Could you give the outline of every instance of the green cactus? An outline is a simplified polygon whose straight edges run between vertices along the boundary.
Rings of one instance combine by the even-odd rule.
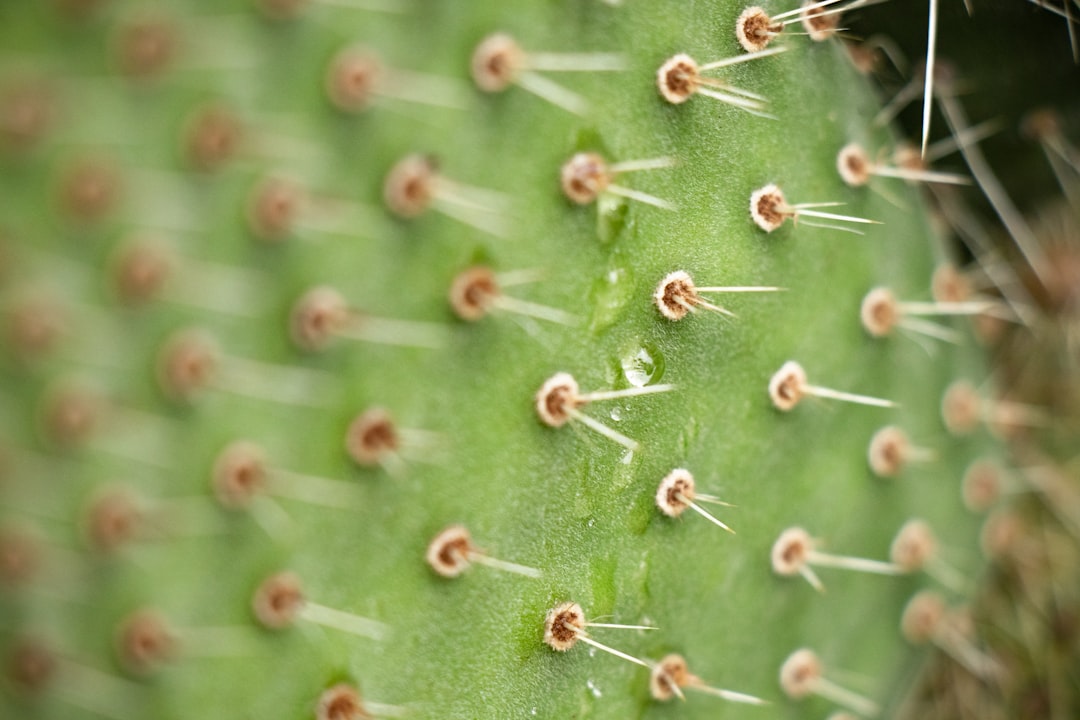
[[[703,65],[742,54],[733,30],[742,5],[518,0],[512,3],[322,2],[174,2],[148,9],[137,3],[71,3],[0,9],[8,95],[3,162],[3,411],[2,645],[9,660],[2,706],[18,717],[366,717],[347,695],[322,696],[342,683],[359,688],[371,715],[421,717],[823,717],[839,703],[786,695],[777,676],[793,650],[813,648],[829,679],[889,714],[901,706],[924,651],[904,640],[899,619],[915,592],[936,586],[954,606],[969,600],[983,564],[976,545],[980,519],[963,509],[959,481],[970,462],[1003,454],[987,430],[955,436],[941,417],[942,396],[954,380],[987,381],[988,365],[966,320],[946,319],[929,331],[960,339],[956,345],[901,329],[876,338],[859,321],[867,292],[885,286],[904,302],[929,302],[931,272],[948,257],[915,186],[884,177],[851,187],[837,170],[840,148],[857,141],[878,167],[898,140],[870,122],[879,105],[837,37],[818,42],[784,31],[759,58],[702,73],[719,81],[675,104],[658,91],[658,68],[681,52]],[[773,571],[774,542],[792,526],[819,538],[818,551],[882,561],[885,577],[821,568],[826,593]],[[666,703],[649,690],[658,661],[677,652],[704,683],[762,699],[769,708],[701,695]],[[656,502],[661,480],[678,467],[693,473],[697,492],[737,506],[714,510],[731,535],[670,495],[680,517],[666,517]],[[941,542],[928,573],[898,567],[889,550],[902,526],[922,518]],[[654,631],[556,626],[568,651],[544,643],[548,610],[574,600],[594,622],[654,626]],[[768,233],[751,219],[751,193],[773,182],[784,191],[780,228]],[[784,390],[797,407],[770,400],[770,378],[793,359],[809,376]],[[771,292],[726,294],[657,287],[677,270],[701,287],[769,287]],[[867,458],[872,437],[886,425],[906,433],[878,468]],[[814,398],[812,385],[888,400],[865,406]],[[523,51],[476,59],[479,43],[501,31]],[[433,555],[428,543],[459,522],[472,535]],[[581,386],[537,397],[558,372]],[[565,163],[581,152],[581,163],[566,195]],[[619,650],[637,664],[586,647],[588,639]],[[814,217],[815,211],[871,220],[877,225]],[[974,645],[976,671],[998,671]],[[658,682],[670,696],[675,669]]]

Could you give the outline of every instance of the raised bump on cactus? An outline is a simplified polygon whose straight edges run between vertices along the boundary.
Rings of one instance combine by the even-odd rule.
[[[697,287],[688,272],[681,270],[677,270],[665,275],[658,284],[653,296],[653,301],[661,315],[671,321],[678,321],[700,308],[731,317],[736,317],[732,312],[701,297],[699,293],[749,293],[782,291],[783,288],[771,286],[721,286]]]
[[[907,641],[915,645],[920,645],[930,642],[940,648],[975,676],[988,679],[998,674],[1001,669],[998,663],[990,656],[978,649],[964,631],[955,611],[950,611],[941,595],[933,591],[925,590],[917,593],[909,600],[902,614],[900,625],[901,632]]]
[[[1080,171],[1080,150],[1070,142],[1064,131],[1064,122],[1059,112],[1050,108],[1039,108],[1028,113],[1022,120],[1020,128],[1023,135],[1039,144],[1043,151],[1054,175],[1068,201],[1075,206],[1080,190],[1076,185],[1076,179]]]
[[[126,485],[107,484],[96,487],[85,504],[78,521],[84,540],[91,549],[104,555],[114,555],[141,541],[191,538],[217,535],[224,529],[202,497],[186,498],[172,498],[154,497]]]
[[[387,473],[396,477],[403,476],[406,460],[432,461],[431,451],[439,444],[441,437],[437,432],[415,428],[405,428],[398,426],[389,412],[382,407],[371,407],[356,415],[347,428],[345,435],[345,449],[350,458],[359,465],[366,467],[382,466]]]
[[[372,720],[377,717],[402,717],[408,715],[408,709],[400,706],[374,702],[363,698],[357,686],[347,682],[341,682],[323,691],[315,705],[315,720]]]
[[[841,14],[851,9],[864,6],[880,0],[856,0],[842,7],[825,10],[826,6],[832,4],[831,2],[812,2],[812,0],[804,0],[801,6],[799,18],[806,34],[812,41],[823,42],[834,36],[838,31]]]
[[[906,432],[895,426],[887,426],[878,430],[871,439],[867,452],[868,464],[875,475],[885,478],[892,478],[900,475],[909,464],[929,462],[935,458],[934,450],[913,445]]]
[[[411,219],[433,209],[474,228],[499,237],[506,235],[505,218],[507,199],[502,193],[462,184],[451,180],[439,172],[437,160],[431,155],[411,154],[398,161],[387,174],[383,186],[383,200],[390,212],[403,219]]]
[[[1034,554],[1032,545],[1027,538],[1031,531],[1028,521],[1021,517],[1015,508],[1004,507],[991,512],[983,522],[979,535],[979,548],[985,558],[1008,568],[1014,569],[1018,566],[1029,564]]]
[[[304,604],[305,600],[299,577],[293,572],[280,572],[265,579],[257,588],[252,597],[252,609],[256,619],[264,627],[275,630],[290,627],[295,623]]]
[[[45,391],[37,409],[37,425],[42,439],[49,445],[65,451],[79,450],[93,444],[103,433],[112,409],[108,398],[95,386],[79,378],[54,381]]]
[[[780,19],[771,17],[763,8],[756,6],[746,7],[735,21],[735,36],[741,46],[748,52],[757,52],[765,49],[773,39],[782,32],[784,26]]]
[[[543,76],[542,71],[586,72],[620,71],[626,69],[626,59],[619,53],[568,53],[528,52],[512,37],[505,33],[495,33],[483,39],[474,50],[471,60],[471,74],[476,85],[481,91],[492,93],[505,91],[510,85],[516,85],[554,105],[575,114],[584,115],[590,106],[586,99]]]
[[[16,649],[10,660],[11,681],[18,693],[30,696],[40,696],[51,705],[57,700],[66,713],[72,707],[91,715],[118,718],[133,718],[139,716],[139,711],[151,701],[152,693],[149,687],[102,670],[73,658],[70,651],[34,637],[16,639]]]
[[[600,650],[644,667],[652,668],[647,662],[597,642],[588,635],[586,628],[593,627],[638,630],[656,630],[653,626],[587,622],[581,606],[577,602],[568,601],[552,607],[545,616],[543,642],[556,651],[561,652],[568,651],[580,641]]]
[[[462,271],[455,276],[450,286],[449,299],[451,308],[457,316],[466,321],[476,322],[494,311],[502,311],[545,320],[569,326],[576,325],[579,319],[575,316],[557,309],[505,295],[501,290],[507,279],[514,279],[511,273],[501,277],[490,268],[485,266],[473,266]]]
[[[909,600],[903,612],[901,620],[901,632],[908,641],[914,644],[922,644],[929,641],[933,637],[945,617],[947,608],[943,597],[935,591],[920,591]]]
[[[890,545],[890,561],[908,573],[923,571],[949,589],[962,594],[970,591],[970,582],[958,571],[942,559],[938,551],[938,542],[928,523],[919,519],[911,519],[902,526]]]
[[[146,14],[125,20],[119,27],[113,40],[113,61],[117,70],[131,80],[140,83],[158,79],[169,70],[176,61],[181,39],[178,27],[164,16]]]
[[[87,503],[82,515],[82,533],[87,543],[94,551],[104,554],[114,554],[137,540],[145,537],[147,520],[145,509],[131,490],[125,487],[108,487],[97,490]]]
[[[789,204],[780,188],[774,184],[769,184],[753,192],[750,197],[750,215],[756,225],[767,232],[772,232],[779,228],[789,217],[797,225],[800,221],[800,217],[810,217],[862,224],[882,224],[874,220],[819,211],[811,208],[838,206],[845,204],[840,202],[829,202]],[[864,234],[860,231],[842,226],[802,221],[804,225],[838,230],[860,234]]]
[[[266,488],[268,471],[266,464],[265,452],[258,444],[248,441],[235,441],[225,447],[214,460],[211,475],[211,488],[219,503],[229,509],[247,508]]]
[[[971,279],[954,264],[950,262],[943,262],[936,267],[931,278],[931,295],[936,303],[956,303],[968,301],[976,294]]]
[[[364,47],[347,47],[332,58],[328,66],[324,80],[324,90],[331,104],[341,111],[349,113],[359,113],[368,109],[374,98],[383,68],[383,64],[376,53]]]
[[[922,316],[958,316],[983,314],[996,308],[998,304],[992,301],[940,302],[917,302],[899,301],[890,289],[882,287],[877,287],[868,292],[860,305],[860,320],[867,333],[874,337],[887,337],[897,327],[929,337],[953,343],[959,342],[963,339],[955,330],[923,319]]]
[[[351,634],[380,641],[386,635],[388,628],[380,622],[312,602],[305,595],[299,576],[289,571],[282,571],[269,576],[260,583],[252,595],[251,608],[255,618],[260,625],[271,630],[281,630],[292,627],[299,621],[305,621]]]
[[[337,290],[328,286],[317,286],[308,290],[295,301],[289,314],[289,336],[299,349],[314,352],[325,350],[338,338],[370,343],[436,349],[442,348],[447,340],[447,327],[436,323],[375,317],[351,308],[345,297]]]
[[[118,718],[137,718],[139,708],[144,707],[150,698],[149,690],[135,682],[98,669],[73,658],[53,641],[30,635],[16,637],[10,644],[4,668],[5,683],[19,700],[58,702],[62,712],[70,713],[70,708],[75,708],[85,714]]]
[[[358,689],[347,683],[339,683],[323,691],[316,704],[315,713],[316,720],[370,720],[373,716],[368,712]]]
[[[249,196],[245,211],[248,229],[254,237],[264,242],[273,243],[281,242],[294,233],[299,223],[306,199],[303,189],[296,183],[281,177],[272,176],[261,180],[254,186]]]
[[[388,67],[374,50],[365,46],[349,46],[338,52],[330,61],[324,77],[324,91],[331,104],[340,111],[351,114],[363,113],[381,99],[385,99],[450,108],[463,108],[465,104],[462,89],[451,79]]]
[[[287,405],[318,406],[326,404],[331,380],[320,372],[298,367],[271,364],[224,354],[210,334],[198,328],[187,328],[176,331],[165,340],[158,353],[155,370],[159,388],[166,397],[175,402],[185,404],[195,403],[203,394],[211,390]]]
[[[805,529],[798,527],[791,527],[783,531],[774,543],[771,550],[771,563],[773,571],[778,575],[787,576],[801,575],[816,591],[824,593],[825,587],[811,566],[829,567],[881,575],[896,575],[904,573],[905,569],[895,563],[885,562],[855,557],[835,555],[821,552],[815,549],[815,541]]]
[[[746,52],[758,52],[763,50],[777,37],[785,34],[785,27],[792,24],[801,23],[812,40],[822,41],[832,36],[838,25],[839,15],[855,5],[866,5],[866,1],[857,1],[843,7],[824,10],[842,0],[821,0],[817,2],[806,0],[800,8],[776,14],[771,16],[761,7],[753,6],[745,8],[736,20],[735,37]]]
[[[613,182],[619,174],[640,171],[667,168],[675,165],[675,159],[663,157],[641,160],[624,161],[610,164],[600,155],[594,152],[582,152],[574,155],[562,166],[560,178],[562,191],[566,197],[576,204],[588,204],[596,201],[598,197],[606,193],[645,203],[662,209],[674,211],[678,208],[672,203],[647,193],[622,186]]]
[[[37,533],[25,527],[12,524],[0,525],[0,589],[8,590],[27,586],[36,579],[40,572],[43,559],[43,547]]]
[[[297,173],[287,167],[265,172],[254,182],[246,200],[244,215],[248,231],[255,239],[268,244],[279,244],[295,236],[302,240],[320,240],[324,238],[357,237],[378,240],[393,233],[393,228],[385,222],[381,210],[375,205],[358,202],[337,191],[323,191],[309,188]],[[276,142],[271,136],[267,144]]]
[[[694,479],[691,473],[685,469],[679,468],[672,471],[661,480],[655,496],[657,506],[663,514],[673,518],[678,517],[688,508],[693,510],[721,528],[735,535],[733,530],[699,505],[695,501],[707,502],[730,507],[731,505],[713,496],[696,493]]]
[[[966,508],[970,511],[976,513],[984,513],[996,505],[1003,495],[1009,492],[1015,491],[1005,474],[1004,470],[995,460],[977,459],[970,464],[963,475],[961,486],[962,499]]]
[[[93,565],[86,563],[90,557],[82,547],[70,546],[46,535],[44,524],[8,519],[0,529],[0,597],[6,603],[22,603],[35,602],[39,599],[59,603],[70,611],[86,601],[86,593],[93,583]],[[97,562],[105,558],[93,557],[91,562]]]
[[[751,695],[709,686],[699,677],[690,672],[686,660],[681,655],[672,653],[666,656],[653,666],[649,681],[650,693],[654,700],[666,701],[676,697],[685,700],[682,690],[685,688],[712,695],[731,702],[756,705],[768,705],[768,701]]]
[[[943,395],[941,405],[941,413],[944,424],[950,433],[954,435],[966,435],[974,432],[983,418],[983,400],[973,384],[965,380],[958,380],[949,385]]]
[[[47,536],[41,522],[31,523],[24,519],[7,518],[0,527],[0,595],[6,603],[15,600],[26,601],[35,596],[48,597],[64,603],[80,601],[81,593],[85,591],[88,574],[84,553],[71,549]]]
[[[676,389],[674,385],[662,384],[616,390],[581,393],[575,379],[569,373],[559,372],[552,376],[542,384],[535,397],[535,410],[541,422],[550,427],[558,428],[571,421],[578,421],[590,429],[625,447],[631,454],[640,447],[637,442],[608,427],[597,420],[581,412],[578,408],[591,402],[635,397],[643,395],[667,392]]]
[[[111,283],[114,292],[122,302],[132,305],[144,305],[159,298],[165,286],[175,271],[176,259],[170,249],[163,243],[151,238],[130,240],[115,251],[112,260]]]
[[[47,137],[55,119],[55,107],[56,98],[48,83],[41,79],[26,77],[9,84],[6,82],[0,93],[0,151],[20,154],[33,150]]]
[[[59,186],[59,195],[58,202],[61,210],[68,219],[78,224],[89,225],[101,222],[117,210],[123,191],[123,178],[116,162],[113,158],[102,156],[89,156],[78,159],[62,170]]]
[[[239,439],[228,444],[215,457],[211,473],[211,488],[218,502],[227,509],[255,509],[251,506],[267,494],[326,507],[347,508],[355,505],[358,499],[357,488],[352,484],[338,480],[294,472],[268,464],[265,451],[259,444]]]
[[[816,695],[847,708],[862,716],[873,717],[879,713],[879,707],[872,700],[844,688],[824,677],[824,667],[819,657],[810,649],[802,648],[795,651],[785,660],[780,669],[779,680],[782,691],[792,700],[802,700],[812,695]]]
[[[197,171],[211,173],[220,171],[237,156],[245,139],[244,134],[245,129],[237,116],[225,106],[218,104],[211,104],[195,109],[187,119],[182,136],[183,151],[188,164]]]
[[[402,463],[399,453],[402,443],[402,439],[395,423],[389,413],[381,408],[369,408],[355,417],[350,424],[345,435],[345,449],[349,456],[358,464],[364,466],[382,465],[391,474],[399,474]]]
[[[1006,435],[1019,429],[1045,426],[1048,421],[1045,411],[1041,408],[1026,404],[1004,401],[995,401],[984,397],[972,383],[966,380],[956,380],[947,387],[941,401],[941,415],[947,430],[953,435],[959,436],[972,434],[983,421],[994,431]]]
[[[774,406],[781,411],[791,411],[805,396],[811,396],[876,407],[890,408],[898,406],[893,401],[834,390],[820,386],[809,384],[806,373],[800,364],[794,361],[787,361],[770,379],[768,392]]]
[[[971,178],[957,174],[890,166],[872,161],[864,148],[857,143],[853,142],[841,148],[837,156],[837,170],[842,180],[851,187],[859,187],[868,184],[873,176],[904,179],[908,181],[960,185],[971,185]]]
[[[259,290],[264,287],[264,278],[254,272],[240,267],[197,260],[179,255],[169,243],[151,235],[141,235],[124,241],[110,259],[110,284],[119,301],[131,306],[143,306],[156,302],[162,302],[203,309],[223,315],[246,316],[257,315],[261,305]]]
[[[927,524],[921,520],[909,520],[901,528],[895,537],[890,549],[890,556],[893,562],[908,572],[912,572],[923,569],[936,552],[937,546],[936,539]]]
[[[517,80],[525,65],[525,52],[513,37],[504,33],[495,33],[484,38],[475,48],[471,60],[471,74],[476,85],[484,92],[502,92]]]
[[[59,663],[59,659],[53,650],[40,639],[27,636],[14,638],[7,644],[3,667],[6,684],[16,693],[25,696],[33,696],[43,693],[55,683]]]
[[[189,403],[213,385],[218,368],[220,351],[217,345],[207,333],[194,330],[183,330],[175,333],[167,339],[159,351],[156,372],[159,387],[166,396],[179,402]]]
[[[117,627],[115,639],[116,653],[121,665],[132,675],[149,675],[156,672],[176,658],[179,650],[179,637],[159,611],[149,608],[142,608],[124,618]]]
[[[401,440],[395,424],[389,414],[381,408],[373,408],[363,412],[352,421],[346,435],[346,447],[351,457],[360,464],[369,465],[376,464],[386,453],[397,453],[400,447]]]
[[[456,524],[446,527],[435,536],[429,544],[425,556],[426,563],[439,575],[449,578],[456,578],[470,568],[471,563],[483,564],[498,570],[510,572],[532,578],[540,578],[543,572],[534,568],[493,558],[479,549],[473,544],[471,534],[463,525]]]
[[[27,288],[6,301],[2,310],[4,323],[3,336],[10,353],[20,362],[31,364],[53,354],[69,332],[71,323],[70,312],[53,292],[36,288]]]
[[[704,76],[700,73],[778,54],[785,51],[785,47],[775,47],[756,52],[724,59],[700,65],[689,55],[681,53],[670,58],[661,65],[657,72],[657,87],[662,98],[670,104],[682,104],[696,94],[712,98],[759,116],[772,117],[763,111],[768,101],[761,95],[735,87],[721,79]]]

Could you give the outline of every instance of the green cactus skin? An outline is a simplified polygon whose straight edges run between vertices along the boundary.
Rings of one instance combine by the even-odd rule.
[[[813,647],[828,668],[857,672],[853,688],[891,709],[923,654],[900,638],[899,616],[908,598],[933,580],[820,570],[828,593],[770,572],[769,550],[783,528],[802,525],[835,552],[885,560],[895,531],[910,517],[924,517],[938,533],[946,559],[970,579],[979,574],[975,519],[962,510],[957,486],[964,466],[995,448],[987,433],[951,439],[939,418],[941,393],[954,378],[985,379],[984,360],[972,341],[925,349],[905,336],[871,339],[859,325],[859,303],[870,288],[885,284],[906,300],[928,300],[930,271],[942,258],[916,190],[889,179],[850,189],[836,175],[836,152],[852,140],[876,153],[894,140],[869,126],[875,101],[839,46],[790,36],[787,52],[721,71],[734,85],[768,97],[768,120],[700,96],[674,107],[657,96],[656,69],[678,51],[705,62],[739,54],[732,29],[741,5],[626,2],[415,3],[390,14],[313,3],[294,20],[268,21],[247,0],[224,3],[171,2],[159,10],[179,39],[175,61],[161,76],[132,81],[116,71],[117,30],[146,9],[135,3],[108,3],[77,23],[44,6],[0,10],[5,65],[13,79],[39,73],[53,82],[56,121],[38,145],[4,157],[5,308],[26,288],[41,288],[64,309],[67,330],[47,355],[28,361],[3,353],[3,431],[10,461],[3,488],[6,519],[35,525],[62,572],[0,596],[4,648],[28,631],[42,634],[66,658],[54,683],[32,697],[8,688],[2,703],[19,717],[96,717],[88,702],[128,717],[311,717],[321,692],[341,681],[355,682],[370,701],[407,708],[409,717],[822,717],[834,707],[823,700],[790,701],[777,686],[779,666],[796,647]],[[272,466],[343,482],[357,497],[332,509],[278,498],[292,531],[270,536],[251,515],[218,509],[208,486],[214,457],[240,437],[262,444]],[[518,88],[483,95],[469,82],[468,63],[476,43],[495,30],[509,32],[529,51],[624,53],[625,71],[550,76],[589,100],[589,114],[577,117]],[[606,622],[656,625],[654,632],[595,629],[595,639],[650,662],[678,651],[705,682],[766,698],[772,706],[757,709],[699,695],[666,704],[649,698],[648,670],[580,646],[559,654],[541,642],[547,609],[567,599]],[[508,195],[507,234],[496,238],[433,211],[404,222],[383,212],[383,178],[397,159],[414,152],[435,153],[445,177]],[[323,94],[324,69],[336,52],[354,42],[372,47],[392,66],[460,83],[464,108],[437,108],[387,99],[355,117],[332,108]],[[339,340],[321,353],[301,352],[288,339],[288,317],[295,299],[314,285],[335,286],[354,307],[382,318],[434,323],[447,337],[438,350]],[[108,264],[124,241],[146,230],[204,269],[196,293],[125,309],[107,284]],[[576,327],[496,315],[468,324],[453,317],[446,296],[454,275],[478,262],[502,271],[541,270],[543,279],[507,293],[576,315]],[[266,365],[182,404],[164,397],[154,378],[159,349],[172,332],[200,327],[215,337],[231,372],[240,358]],[[390,632],[378,641],[306,623],[276,633],[256,627],[250,605],[255,587],[284,568],[297,572],[311,601],[386,624]],[[671,156],[678,166],[626,176],[625,185],[678,204],[674,213],[633,201],[576,207],[559,193],[559,168],[577,151],[597,151],[614,162]],[[571,373],[586,391],[673,382],[674,392],[586,406],[581,410],[641,443],[634,455],[580,426],[544,427],[533,410],[534,392],[559,370]],[[86,549],[82,517],[94,491],[119,482],[162,507],[155,534],[105,558]],[[80,448],[60,449],[38,430],[43,399],[56,380],[85,377],[115,402],[111,422]],[[433,445],[406,456],[404,473],[355,466],[343,449],[346,428],[359,411],[386,407],[401,426],[438,433]],[[144,605],[160,609],[190,642],[153,677],[127,679],[113,649],[117,624]],[[748,217],[749,194],[773,181],[795,202],[844,202],[840,212],[881,221],[862,237],[791,223],[766,235]],[[253,237],[244,212],[255,182],[274,172],[297,178],[315,199],[286,240],[268,244]],[[124,188],[115,206],[93,223],[68,216],[56,201],[64,170],[79,157],[112,156]],[[785,292],[721,297],[737,319],[702,312],[675,323],[662,318],[650,299],[659,279],[681,268],[702,285],[778,285]],[[543,570],[539,580],[476,566],[456,579],[439,578],[423,561],[428,541],[451,523],[464,523],[491,556]],[[212,172],[193,168],[182,141],[191,114],[213,101],[233,111],[244,129],[237,155]],[[815,384],[896,400],[896,410],[807,400],[788,414],[775,410],[766,391],[772,373],[794,358]],[[696,516],[665,518],[653,504],[658,482],[676,466],[692,470],[700,490],[739,506],[721,512],[734,537]],[[866,465],[867,443],[883,425],[896,424],[937,456],[890,481],[874,477]],[[317,387],[298,404],[253,398],[234,391],[249,383],[290,397],[299,371]],[[253,297],[237,304],[210,266],[251,274]]]

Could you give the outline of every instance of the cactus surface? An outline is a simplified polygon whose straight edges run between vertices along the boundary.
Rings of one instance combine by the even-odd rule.
[[[343,682],[359,687],[372,715],[444,718],[823,717],[834,703],[786,696],[777,678],[794,650],[812,647],[833,679],[892,713],[924,654],[901,637],[900,616],[915,591],[935,586],[957,605],[980,572],[976,517],[963,510],[958,481],[971,461],[998,453],[986,428],[956,439],[942,422],[941,399],[953,380],[986,381],[986,363],[964,319],[942,321],[959,345],[898,332],[873,338],[859,322],[864,296],[880,285],[905,301],[929,301],[931,272],[946,257],[915,187],[886,177],[852,188],[837,173],[837,153],[854,141],[883,163],[897,140],[871,123],[878,102],[838,41],[779,36],[772,45],[787,51],[706,73],[768,100],[735,94],[765,118],[699,93],[676,105],[657,92],[657,69],[679,52],[705,63],[742,55],[734,31],[741,4],[515,0],[503,3],[171,2],[149,9],[138,3],[67,3],[0,9],[5,82],[28,108],[5,118],[3,238],[3,523],[35,552],[6,538],[0,629],[9,667],[2,704],[21,717],[364,717],[347,699],[322,696]],[[784,529],[803,526],[826,551],[886,561],[898,530],[914,517],[928,522],[957,581],[945,588],[922,571],[886,577],[819,568],[826,592],[772,570],[769,553]],[[494,32],[509,33],[531,62],[588,65],[595,57],[541,58],[538,53],[614,53],[619,70],[541,74],[573,113],[527,91],[533,77],[492,93],[477,88],[470,66],[477,46]],[[881,223],[845,225],[864,235],[813,226],[810,212],[767,233],[750,218],[751,193],[773,182],[794,203],[844,203],[825,210]],[[560,188],[562,166],[578,153],[597,153],[612,164],[670,157],[671,166],[620,174],[596,202],[577,205]],[[224,450],[243,439],[262,448],[273,492],[248,506],[212,485]],[[655,626],[656,630],[587,629],[588,637],[643,661],[645,668],[582,645],[560,652],[544,644],[544,617],[568,600],[597,622]],[[447,298],[461,272],[488,266],[535,318],[496,309],[463,321]],[[759,708],[700,695],[663,703],[650,694],[650,667],[677,652],[702,681],[770,702]],[[695,310],[672,321],[653,298],[662,279],[681,270],[701,286],[776,286],[782,291],[706,296],[735,315]],[[861,406],[808,397],[785,413],[769,399],[770,378],[791,359],[805,367],[809,384],[895,401],[896,407]],[[667,518],[655,502],[660,481],[677,467],[692,472],[699,492],[738,506],[711,508],[732,535],[691,511]],[[890,424],[933,453],[892,478],[876,477],[867,456],[873,435]],[[537,391],[558,372],[570,373],[583,394],[620,389],[641,395],[548,408],[567,423],[550,428],[537,413]],[[481,552],[459,576],[443,577],[424,559],[433,537],[460,522]],[[260,606],[258,587],[282,571],[295,572],[307,602],[294,626],[270,629],[294,598]],[[350,48],[376,52],[384,72],[369,99],[361,75],[332,76]],[[162,614],[171,632],[131,648],[122,629],[144,607]],[[38,684],[25,639],[37,637],[56,665]],[[359,438],[356,420],[380,407],[391,421]],[[395,187],[401,159],[414,157],[420,180]],[[618,433],[622,445],[588,427],[576,411]],[[483,557],[521,565],[516,573],[483,566]],[[144,272],[133,272],[132,247],[146,251]],[[620,186],[648,195],[654,203],[617,195]]]

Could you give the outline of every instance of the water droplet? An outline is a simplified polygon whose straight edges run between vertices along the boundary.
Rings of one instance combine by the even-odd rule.
[[[629,204],[621,197],[606,193],[602,193],[597,200],[597,232],[601,244],[608,244],[615,240],[624,229],[627,223]]]
[[[611,420],[617,422],[621,420],[621,414],[622,410],[618,407],[614,407],[616,408],[612,408],[609,414]]]
[[[598,687],[594,683],[590,678],[587,682],[587,686],[588,688],[595,698],[602,698],[602,693]]]
[[[624,307],[633,297],[635,289],[633,276],[629,270],[622,268],[614,268],[607,272],[592,285],[591,292],[591,306],[593,310],[591,321],[591,328],[592,332],[598,332],[607,328],[614,324],[619,318],[620,313]]]
[[[634,387],[642,387],[655,383],[661,379],[665,370],[664,356],[651,344],[647,343],[623,355],[621,365],[626,380]]]

